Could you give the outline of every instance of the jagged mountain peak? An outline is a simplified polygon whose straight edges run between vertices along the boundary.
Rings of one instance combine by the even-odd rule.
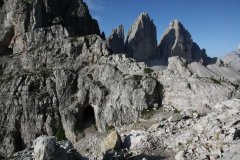
[[[107,40],[108,47],[115,53],[123,53],[125,52],[124,45],[124,29],[123,25],[119,25],[115,30],[114,28],[111,34]]]
[[[184,27],[181,23],[181,22],[177,20],[172,20],[169,26],[164,33],[161,39],[158,49],[159,50],[158,53],[161,58],[166,60],[171,56],[179,56],[187,60],[187,62],[191,62],[192,60],[191,50],[192,46],[192,39],[190,34]]]
[[[176,28],[183,27],[183,24],[177,19],[175,19],[171,21],[169,26],[173,28]]]
[[[149,14],[148,13],[144,11],[145,12],[140,13],[139,18],[138,16],[138,20],[140,18],[149,18],[150,20]]]
[[[153,21],[148,14],[149,13],[143,12],[137,18],[129,30],[128,33],[125,45],[126,51],[129,56],[139,61],[145,61],[150,58],[154,56],[156,52],[157,43],[156,32],[156,27]]]
[[[117,33],[120,37],[124,37],[124,26],[122,24],[120,25],[115,29],[113,29],[112,34]]]

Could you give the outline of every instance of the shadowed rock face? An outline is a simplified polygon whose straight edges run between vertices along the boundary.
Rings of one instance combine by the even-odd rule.
[[[81,0],[48,0],[44,1],[40,0],[38,0],[34,3],[35,17],[36,23],[34,27],[38,28],[47,27],[51,26],[55,24],[60,24],[67,28],[71,34],[70,35],[74,36],[79,35],[96,34],[100,35],[100,32],[96,20],[93,20],[85,3]]]
[[[162,37],[162,38],[158,47],[157,52],[158,57],[163,60],[167,61],[169,57],[176,56],[183,58],[188,62],[186,63],[196,62],[200,62],[205,65],[212,63],[212,59],[208,57],[207,57],[205,49],[200,49],[200,48],[197,43],[193,42],[193,41],[190,34],[178,20],[175,20],[170,23],[170,25]]]
[[[148,14],[144,12],[139,16],[130,29],[128,33],[128,35],[125,44],[127,55],[139,61],[145,61],[154,56],[156,52],[157,43],[156,32],[156,27],[152,20],[150,18]]]
[[[111,35],[109,37],[107,41],[108,43],[108,47],[115,53],[123,53],[125,52],[124,45],[124,29],[123,25],[119,25],[121,26],[118,26],[118,28],[113,30]]]
[[[165,33],[164,34],[159,45],[158,50],[160,58],[167,60],[169,57],[174,56],[179,56],[187,60],[187,62],[191,62],[192,60],[191,50],[192,46],[192,41],[190,33],[186,30],[180,22],[176,20],[175,20],[171,22],[169,27]]]
[[[95,34],[100,35],[100,32],[98,24],[96,20],[92,19],[87,6],[82,0],[23,0],[6,0],[0,4],[1,5],[0,14],[0,27],[1,31],[0,44],[0,55],[9,54],[9,48],[13,48],[13,52],[15,53],[16,49],[14,49],[17,41],[22,41],[24,34],[28,32],[34,32],[35,38],[36,40],[40,37],[36,35],[42,34],[44,32],[49,32],[53,35],[57,32],[62,34],[55,35],[54,39],[62,36],[63,35],[69,37],[79,36],[86,35]],[[50,30],[44,31],[39,32],[39,28],[51,28]],[[62,30],[59,26],[57,30],[53,29],[55,25],[62,26]],[[19,46],[23,48],[23,43]]]

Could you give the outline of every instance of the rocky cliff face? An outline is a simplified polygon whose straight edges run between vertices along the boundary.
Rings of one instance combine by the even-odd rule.
[[[126,51],[129,56],[139,61],[145,61],[151,58],[155,55],[156,51],[157,44],[156,33],[156,27],[153,22],[150,18],[148,14],[144,12],[145,13],[140,14],[140,15],[136,20],[130,29],[128,33],[125,46],[126,46]]]
[[[159,89],[158,82],[150,77],[127,75],[118,69],[115,65],[109,64],[98,64],[101,58],[109,55],[106,43],[96,36],[79,37],[62,40],[57,40],[30,51],[23,54],[17,54],[12,57],[1,57],[1,92],[0,96],[1,102],[1,117],[0,122],[2,129],[0,135],[1,139],[0,144],[0,153],[5,156],[10,154],[32,144],[32,140],[41,134],[55,135],[61,128],[66,137],[74,143],[83,135],[85,128],[88,128],[88,123],[96,127],[98,131],[105,131],[113,126],[118,126],[136,121],[141,116],[141,111],[156,104],[160,106]],[[93,118],[88,119],[88,116]]]
[[[239,82],[234,83],[224,79],[208,76],[203,78],[197,76],[189,66],[188,62],[204,56],[198,45],[192,42],[190,35],[178,21],[171,24],[171,31],[167,32],[160,45],[164,52],[161,58],[169,58],[167,69],[150,68],[143,62],[156,54],[156,28],[152,21],[146,13],[141,14],[129,32],[126,44],[127,54],[112,54],[110,48],[116,53],[122,49],[124,36],[122,27],[117,28],[107,42],[99,36],[98,24],[92,19],[84,2],[80,0],[59,1],[38,0],[34,1],[6,0],[0,4],[1,35],[0,52],[0,158],[5,157],[12,159],[77,159],[81,158],[80,154],[90,159],[112,159],[116,157],[124,159],[137,158],[132,156],[160,154],[165,153],[167,149],[173,155],[178,152],[177,157],[187,157],[191,159],[197,159],[204,153],[205,158],[217,148],[225,147],[224,151],[230,148],[231,142],[239,137],[239,122],[237,118],[239,102],[238,100],[231,101],[234,97],[240,99]],[[207,145],[206,138],[210,140],[216,136],[216,146],[209,147],[208,153],[201,144]],[[230,100],[225,106],[215,107],[216,103]],[[212,67],[220,73],[224,71],[220,62],[218,68]],[[214,122],[203,131],[201,126],[206,126],[210,122]],[[117,129],[120,133],[114,131],[107,136],[106,132]],[[199,126],[193,132],[187,133],[195,126]],[[136,128],[142,130],[134,132],[128,131]],[[211,129],[216,127],[217,137]],[[227,77],[234,72],[227,71]],[[180,151],[182,148],[186,150],[186,154]],[[65,139],[70,141],[56,142]],[[147,119],[155,115],[155,119]],[[201,149],[191,149],[196,146]],[[225,141],[227,145],[220,145]],[[115,45],[120,41],[120,46]],[[215,111],[217,109],[225,112]],[[217,152],[222,157],[222,153]],[[153,122],[157,123],[152,126]]]
[[[105,132],[110,128],[137,121],[141,115],[141,111],[155,105],[160,106],[161,100],[159,94],[160,86],[158,82],[149,76],[135,75],[128,75],[135,72],[131,69],[125,70],[126,65],[133,66],[137,71],[142,69],[134,61],[125,57],[124,62],[114,61],[118,55],[111,56],[106,42],[97,35],[82,36],[90,34],[99,34],[97,22],[90,17],[86,4],[82,1],[59,1],[57,2],[36,0],[38,1],[13,1],[16,3],[10,3],[10,1],[4,1],[1,9],[2,13],[1,15],[2,19],[1,28],[4,32],[1,43],[3,53],[0,59],[0,124],[1,128],[0,135],[0,155],[4,157],[10,155],[14,152],[21,150],[32,145],[34,139],[41,135],[45,135],[65,137],[74,143],[85,136],[85,129],[91,128],[95,131]],[[9,41],[13,49],[14,54],[9,56],[5,56],[8,45]]]
[[[56,38],[54,34],[59,34],[70,37],[77,36],[92,34],[100,34],[100,32],[97,21],[92,18],[85,3],[81,0],[66,0],[54,1],[32,0],[28,1],[20,0],[5,0],[1,6],[1,26],[0,24],[1,31],[0,48],[1,54],[8,54],[12,51],[8,48],[13,48],[14,52],[18,52],[20,47],[24,48],[28,48],[28,46],[22,46],[25,41],[24,38],[30,41],[33,40],[30,38],[40,39],[45,42],[48,40]],[[55,25],[58,25],[62,27],[55,28]],[[47,30],[44,28],[48,28]]]
[[[108,47],[115,53],[125,53],[124,40],[125,40],[124,37],[124,29],[123,25],[119,25],[121,26],[118,26],[118,28],[113,30],[112,33],[107,40],[108,44]]]

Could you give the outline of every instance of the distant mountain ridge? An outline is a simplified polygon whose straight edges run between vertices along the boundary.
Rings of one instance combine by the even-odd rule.
[[[124,32],[123,25],[121,25],[121,33],[119,28],[113,29],[112,33],[107,40],[109,48],[111,48],[114,53],[126,53],[129,57],[133,58],[138,61],[146,61],[152,59],[157,59],[162,61],[167,64],[168,58],[174,56],[179,56],[182,58],[186,59],[187,63],[196,62],[200,62],[205,65],[216,62],[216,59],[211,58],[207,56],[205,49],[201,49],[197,43],[193,41],[190,33],[184,27],[182,23],[178,20],[174,20],[170,22],[169,26],[163,34],[158,45],[157,42],[157,36],[156,32],[157,28],[153,21],[150,17],[148,13],[144,12],[139,15],[130,28],[128,32],[127,37],[124,44],[121,42],[124,41],[123,32]],[[123,45],[125,45],[125,49],[123,49]]]

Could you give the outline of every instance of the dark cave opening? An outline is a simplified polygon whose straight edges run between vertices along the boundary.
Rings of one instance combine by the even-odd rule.
[[[240,130],[238,128],[234,133],[233,141],[234,140],[239,140],[240,138]]]
[[[0,56],[5,55],[9,55],[13,53],[13,48],[12,50],[13,45],[12,47],[13,44],[11,44],[12,40],[14,37],[14,28],[13,26],[9,28],[5,28],[4,31],[3,36],[2,34],[2,39],[0,43]]]
[[[82,127],[81,126],[82,130],[82,131],[87,132],[93,132],[97,131],[96,126],[96,122],[95,115],[93,107],[89,105],[89,106],[86,107],[83,112]]]
[[[4,2],[3,0],[0,0],[0,8],[3,6]]]

